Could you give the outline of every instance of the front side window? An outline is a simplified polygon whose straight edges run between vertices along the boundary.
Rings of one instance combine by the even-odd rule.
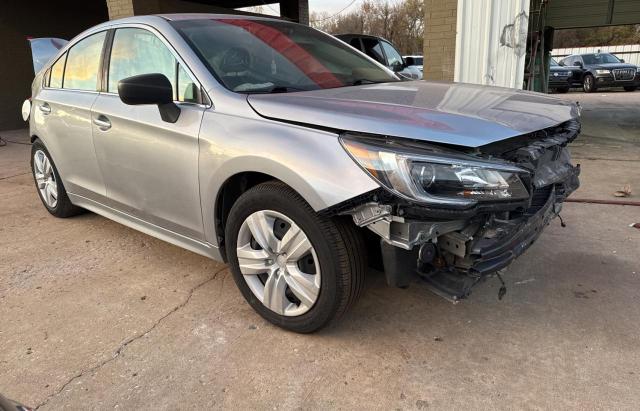
[[[90,36],[82,40],[69,49],[64,75],[63,88],[68,89],[96,91],[98,88],[98,75],[104,40],[106,36],[106,32],[102,32]]]
[[[67,53],[66,53],[58,59],[51,68],[49,74],[49,78],[48,87],[53,88],[62,88],[63,79],[65,63],[66,63]]]
[[[240,93],[286,92],[341,87],[362,83],[399,81],[396,77],[365,58],[344,42],[309,27],[282,21],[238,18],[216,18],[210,19],[175,21],[171,23],[193,49],[214,76],[228,89]]]
[[[402,65],[403,61],[402,57],[396,49],[390,44],[382,40],[382,45],[388,61],[387,65],[390,66]]]
[[[135,28],[124,28],[115,30],[108,73],[108,92],[117,93],[118,82],[122,79],[137,75],[157,73],[164,74],[172,84],[175,97],[176,83],[176,60],[164,43],[156,36],[147,30]]]

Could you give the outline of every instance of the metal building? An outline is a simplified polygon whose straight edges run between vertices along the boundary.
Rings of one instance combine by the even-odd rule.
[[[426,79],[452,80],[464,82],[519,88],[526,86],[531,90],[546,91],[546,78],[548,74],[548,61],[553,45],[553,33],[555,29],[631,24],[640,23],[640,0],[425,0],[425,13],[424,74]]]

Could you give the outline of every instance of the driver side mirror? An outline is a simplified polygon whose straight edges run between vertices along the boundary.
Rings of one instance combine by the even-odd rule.
[[[128,105],[146,105],[153,104],[158,106],[162,120],[167,122],[174,123],[178,120],[180,113],[180,109],[173,101],[173,88],[170,81],[165,75],[157,73],[133,76],[123,79],[118,82],[118,93],[122,102]]]
[[[623,59],[619,59],[621,63],[625,63],[625,60]]]
[[[577,62],[574,62],[574,65],[578,67],[583,68],[583,63],[579,61],[575,61]]]
[[[394,64],[392,64],[391,69],[396,73],[401,71],[405,68],[405,64],[404,64],[400,62],[394,62]]]

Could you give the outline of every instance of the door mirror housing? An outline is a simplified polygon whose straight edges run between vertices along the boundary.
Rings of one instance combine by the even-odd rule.
[[[625,60],[623,59],[619,59],[621,63],[625,63]]]
[[[405,67],[405,64],[404,64],[400,62],[395,62],[391,67],[392,70],[397,73],[398,72],[402,71]]]
[[[574,64],[574,65],[578,67],[583,68],[583,63],[579,61],[575,61]]]
[[[158,106],[162,120],[167,122],[174,123],[178,120],[180,113],[180,109],[173,101],[173,88],[170,81],[164,74],[157,73],[133,76],[123,79],[118,82],[118,94],[122,102],[128,105],[148,105],[152,104]]]

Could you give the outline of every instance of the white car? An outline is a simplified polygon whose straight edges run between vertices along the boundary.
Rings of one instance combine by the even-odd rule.
[[[408,69],[412,69],[416,70],[420,72],[420,78],[422,78],[423,70],[423,56],[421,55],[412,55],[408,56],[403,56],[403,58]]]

